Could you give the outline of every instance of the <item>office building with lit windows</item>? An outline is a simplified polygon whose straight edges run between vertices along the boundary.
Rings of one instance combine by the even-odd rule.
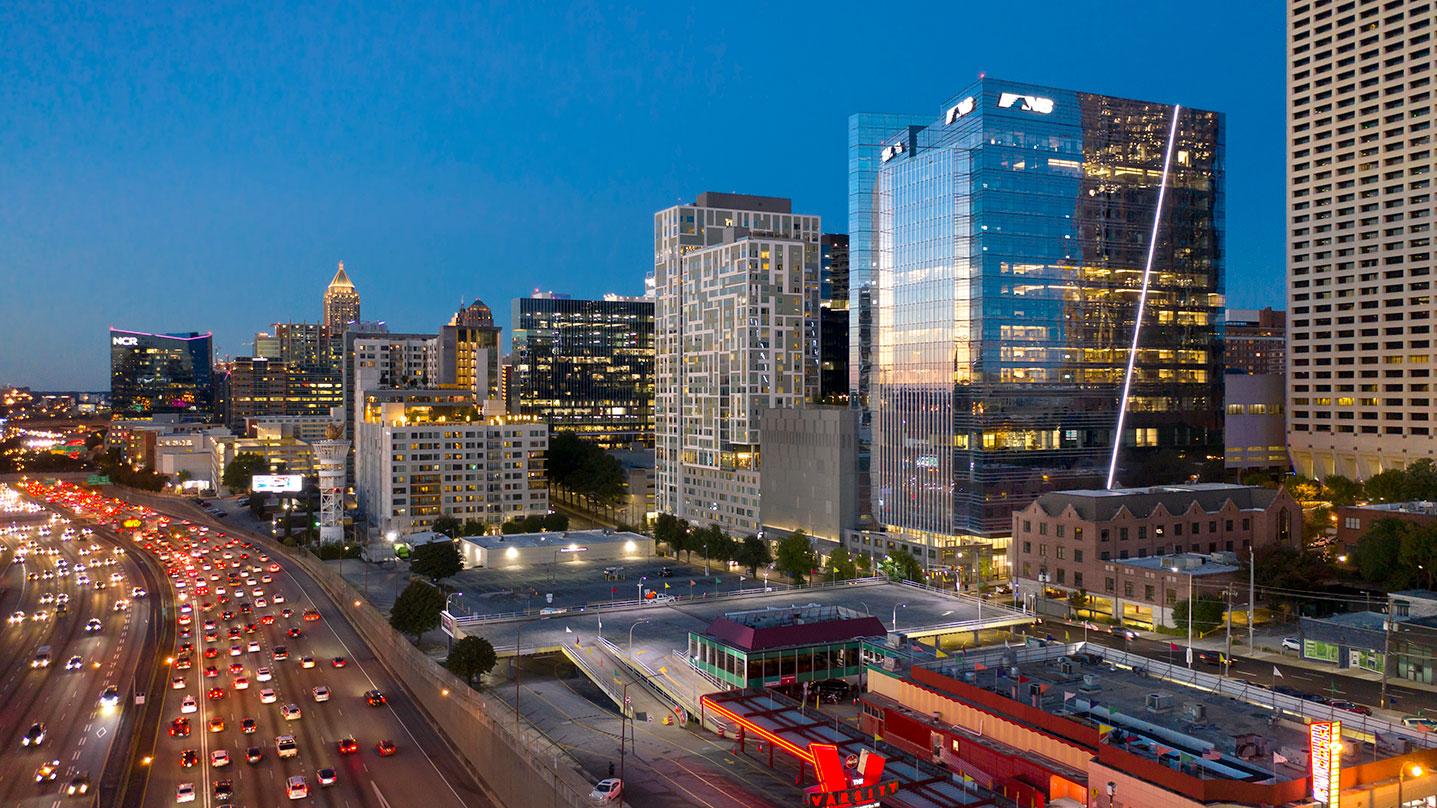
[[[1428,0],[1289,0],[1287,52],[1288,146],[1288,315],[1287,440],[1296,472],[1320,479],[1335,474],[1358,480],[1423,459],[1437,459],[1437,424],[1433,418],[1433,269],[1433,176],[1437,163],[1433,156],[1434,4]]]
[[[456,313],[447,324],[440,328],[436,345],[438,353],[437,372],[437,385],[445,387],[457,387],[469,391],[476,401],[501,400],[500,343],[501,330],[494,322],[492,312],[482,300],[477,300]]]
[[[177,414],[208,418],[214,409],[212,334],[195,332],[156,334],[110,328],[109,332],[111,356],[111,413],[115,420],[148,419],[157,414]]]
[[[793,213],[789,199],[709,192],[700,194],[694,203],[670,207],[655,214],[656,510],[700,524],[715,524],[736,536],[757,531],[760,525],[760,425],[765,408],[800,406],[818,391],[819,345],[820,217]]]
[[[512,300],[511,345],[513,376],[508,395],[515,412],[547,421],[552,432],[572,432],[607,449],[627,448],[636,444],[652,446],[654,439],[654,300],[610,295],[598,300],[573,299],[542,293]]]
[[[1223,115],[1213,112],[983,77],[943,103],[923,126],[905,125],[883,139],[871,188],[872,317],[872,494],[875,518],[892,539],[920,545],[925,566],[952,567],[966,546],[988,554],[993,574],[1004,577],[1012,514],[1048,490],[1173,482],[1222,455],[1221,359],[1216,337],[1223,306]],[[1119,404],[1130,375],[1125,422],[1118,435]],[[1141,311],[1142,329],[1129,374],[1130,347]],[[863,221],[849,224],[855,242]]]

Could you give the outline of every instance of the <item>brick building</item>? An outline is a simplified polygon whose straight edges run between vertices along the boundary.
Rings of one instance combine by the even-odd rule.
[[[1424,526],[1437,524],[1437,502],[1415,501],[1409,502],[1340,506],[1336,509],[1337,523],[1336,542],[1346,550],[1350,550],[1378,521],[1385,519],[1396,519]]]
[[[1013,515],[1010,563],[1020,592],[1030,606],[1041,609],[1046,602],[1066,602],[1074,591],[1088,595],[1084,607],[1095,617],[1114,619],[1143,629],[1170,622],[1171,607],[1178,601],[1186,600],[1190,586],[1196,594],[1218,594],[1236,578],[1251,549],[1270,544],[1300,543],[1302,519],[1301,507],[1286,491],[1228,484],[1206,483],[1145,488],[1065,491],[1046,494]]]

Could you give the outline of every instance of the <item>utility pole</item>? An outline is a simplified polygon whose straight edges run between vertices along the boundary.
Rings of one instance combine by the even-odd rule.
[[[1224,675],[1228,675],[1230,670],[1232,637],[1231,631],[1232,627],[1231,608],[1232,610],[1232,586],[1230,582],[1224,589],[1224,595],[1226,622],[1226,653],[1224,657],[1224,665],[1223,667]]]
[[[1388,698],[1388,690],[1390,643],[1391,629],[1392,631],[1390,600],[1389,601],[1389,609],[1383,620],[1383,647],[1382,670],[1379,705],[1384,709],[1389,707]]]
[[[1249,548],[1250,554],[1250,569],[1249,592],[1247,620],[1248,624],[1249,648],[1250,653],[1255,650],[1254,639],[1255,607],[1255,547],[1251,544]]]

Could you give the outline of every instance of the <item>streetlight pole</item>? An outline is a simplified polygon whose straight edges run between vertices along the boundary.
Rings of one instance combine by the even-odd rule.
[[[1193,667],[1193,618],[1195,607],[1193,591],[1194,576],[1189,569],[1188,574],[1189,585],[1188,590],[1189,597],[1188,597],[1187,656],[1187,664],[1190,669]]]
[[[456,595],[462,598],[464,594],[461,592],[450,592],[446,597],[444,611],[453,617],[453,613],[450,609],[450,600]],[[452,653],[453,643],[453,636],[451,632],[448,636],[448,648]]]
[[[900,607],[905,608],[909,605],[905,602],[894,604],[892,619],[892,630],[897,634],[897,611]]]
[[[1255,547],[1251,544],[1249,548],[1250,555],[1249,574],[1249,595],[1247,616],[1250,653],[1254,648],[1255,584]]]
[[[631,659],[633,655],[632,649],[633,641],[633,632],[637,625],[649,622],[648,618],[642,618],[631,625],[629,632],[628,651]]]
[[[516,623],[516,644],[512,667],[515,687],[514,702],[515,736],[517,741],[519,735],[520,707],[520,676],[519,663],[522,647],[522,629],[523,621]]]

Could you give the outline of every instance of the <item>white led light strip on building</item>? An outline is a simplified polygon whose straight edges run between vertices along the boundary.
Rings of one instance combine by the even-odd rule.
[[[1165,198],[1166,186],[1176,135],[1176,129],[1181,107],[1175,104],[1165,154],[1158,198],[1142,281],[1138,307],[1127,364],[1113,445],[1112,456],[1106,486],[1109,491],[1113,488],[1133,375],[1153,263]]]

